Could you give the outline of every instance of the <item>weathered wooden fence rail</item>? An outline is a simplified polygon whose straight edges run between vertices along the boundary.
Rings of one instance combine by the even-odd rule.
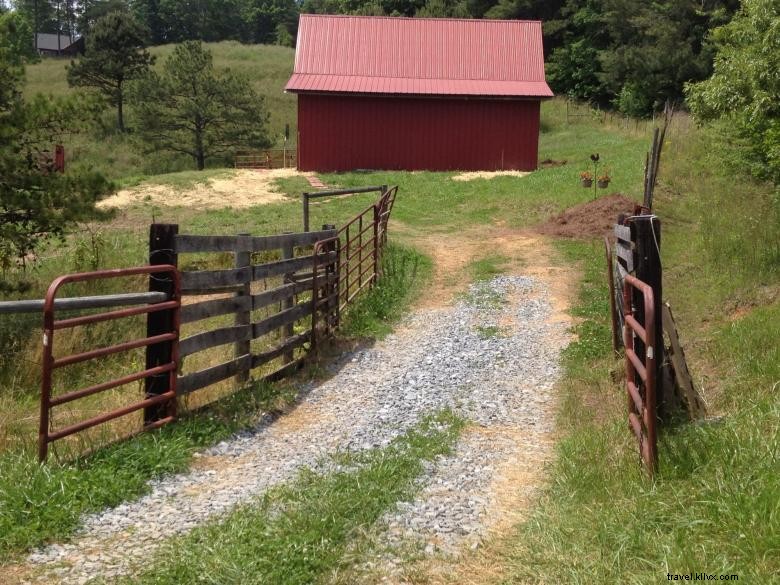
[[[182,254],[232,254],[232,268],[190,271],[181,269],[183,304],[181,319],[184,325],[225,316],[234,315],[233,324],[222,323],[181,339],[179,350],[185,365],[188,357],[221,346],[232,345],[234,349],[231,359],[210,364],[206,367],[180,376],[177,385],[179,395],[185,395],[234,376],[238,385],[246,383],[252,371],[281,358],[281,367],[265,373],[263,377],[280,377],[298,367],[302,358],[294,359],[294,352],[313,340],[317,333],[317,316],[320,306],[316,305],[312,295],[313,273],[315,268],[323,273],[318,277],[333,282],[324,273],[332,266],[338,275],[337,255],[331,252],[314,252],[311,248],[316,242],[337,236],[335,230],[257,237],[247,235],[227,236],[199,236],[175,234],[173,238],[174,264],[178,266]],[[152,226],[152,242],[156,241],[154,232],[176,231],[172,226]],[[199,300],[198,295],[230,294],[223,298]],[[262,256],[265,261],[253,264],[253,256]],[[302,321],[311,319],[305,330]],[[303,330],[295,334],[296,325]],[[272,333],[279,339],[272,341]]]
[[[245,386],[251,377],[273,381],[294,372],[322,335],[328,335],[339,325],[341,310],[361,291],[377,282],[388,223],[398,188],[382,188],[379,200],[340,228],[325,226],[320,231],[261,236],[244,234],[207,236],[180,234],[175,224],[153,224],[150,229],[149,266],[64,276],[54,281],[46,299],[0,303],[0,313],[43,312],[45,330],[39,442],[39,458],[45,459],[51,442],[143,409],[143,429],[156,428],[176,419],[177,399],[234,378],[236,386]],[[63,357],[53,356],[54,331],[134,316],[146,316],[146,337]],[[138,349],[145,351],[145,365],[142,370],[77,390],[54,392],[53,371],[67,366]],[[143,395],[117,408],[112,401],[89,407],[97,415],[53,429],[52,408],[134,383],[143,384]],[[148,274],[148,291],[68,298],[56,298],[62,284]],[[76,311],[114,307],[127,307],[98,314],[83,314],[55,321],[55,311]]]

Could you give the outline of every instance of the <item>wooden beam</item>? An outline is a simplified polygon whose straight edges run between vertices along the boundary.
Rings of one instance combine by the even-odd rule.
[[[184,395],[226,379],[231,377],[241,370],[248,370],[251,366],[251,355],[246,355],[228,362],[227,362],[193,373],[180,377],[177,382],[178,394]]]
[[[250,324],[244,324],[210,330],[188,337],[180,341],[180,355],[182,358],[197,352],[207,349],[230,343],[235,343],[250,340],[252,335],[252,328]]]

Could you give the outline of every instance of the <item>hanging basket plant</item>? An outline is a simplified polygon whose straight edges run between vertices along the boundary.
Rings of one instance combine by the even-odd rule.
[[[580,174],[581,183],[583,187],[588,188],[592,186],[593,182],[593,174],[589,171],[582,171]]]
[[[607,188],[611,180],[611,177],[608,172],[603,172],[605,173],[597,177],[597,187],[603,189]]]

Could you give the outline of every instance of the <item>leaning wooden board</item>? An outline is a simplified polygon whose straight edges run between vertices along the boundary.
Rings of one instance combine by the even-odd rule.
[[[706,413],[703,399],[693,385],[693,379],[688,369],[685,357],[679,338],[671,309],[668,303],[662,303],[662,320],[663,328],[670,341],[670,346],[667,350],[667,356],[671,359],[675,374],[676,382],[682,393],[691,419],[703,418]]]

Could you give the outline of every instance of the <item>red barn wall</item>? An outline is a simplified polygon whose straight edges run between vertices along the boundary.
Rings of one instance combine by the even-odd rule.
[[[344,171],[358,169],[415,170],[534,170],[537,166],[540,106],[539,100],[506,100],[434,98],[370,97],[357,96],[300,94],[298,98],[298,168],[304,171]]]

